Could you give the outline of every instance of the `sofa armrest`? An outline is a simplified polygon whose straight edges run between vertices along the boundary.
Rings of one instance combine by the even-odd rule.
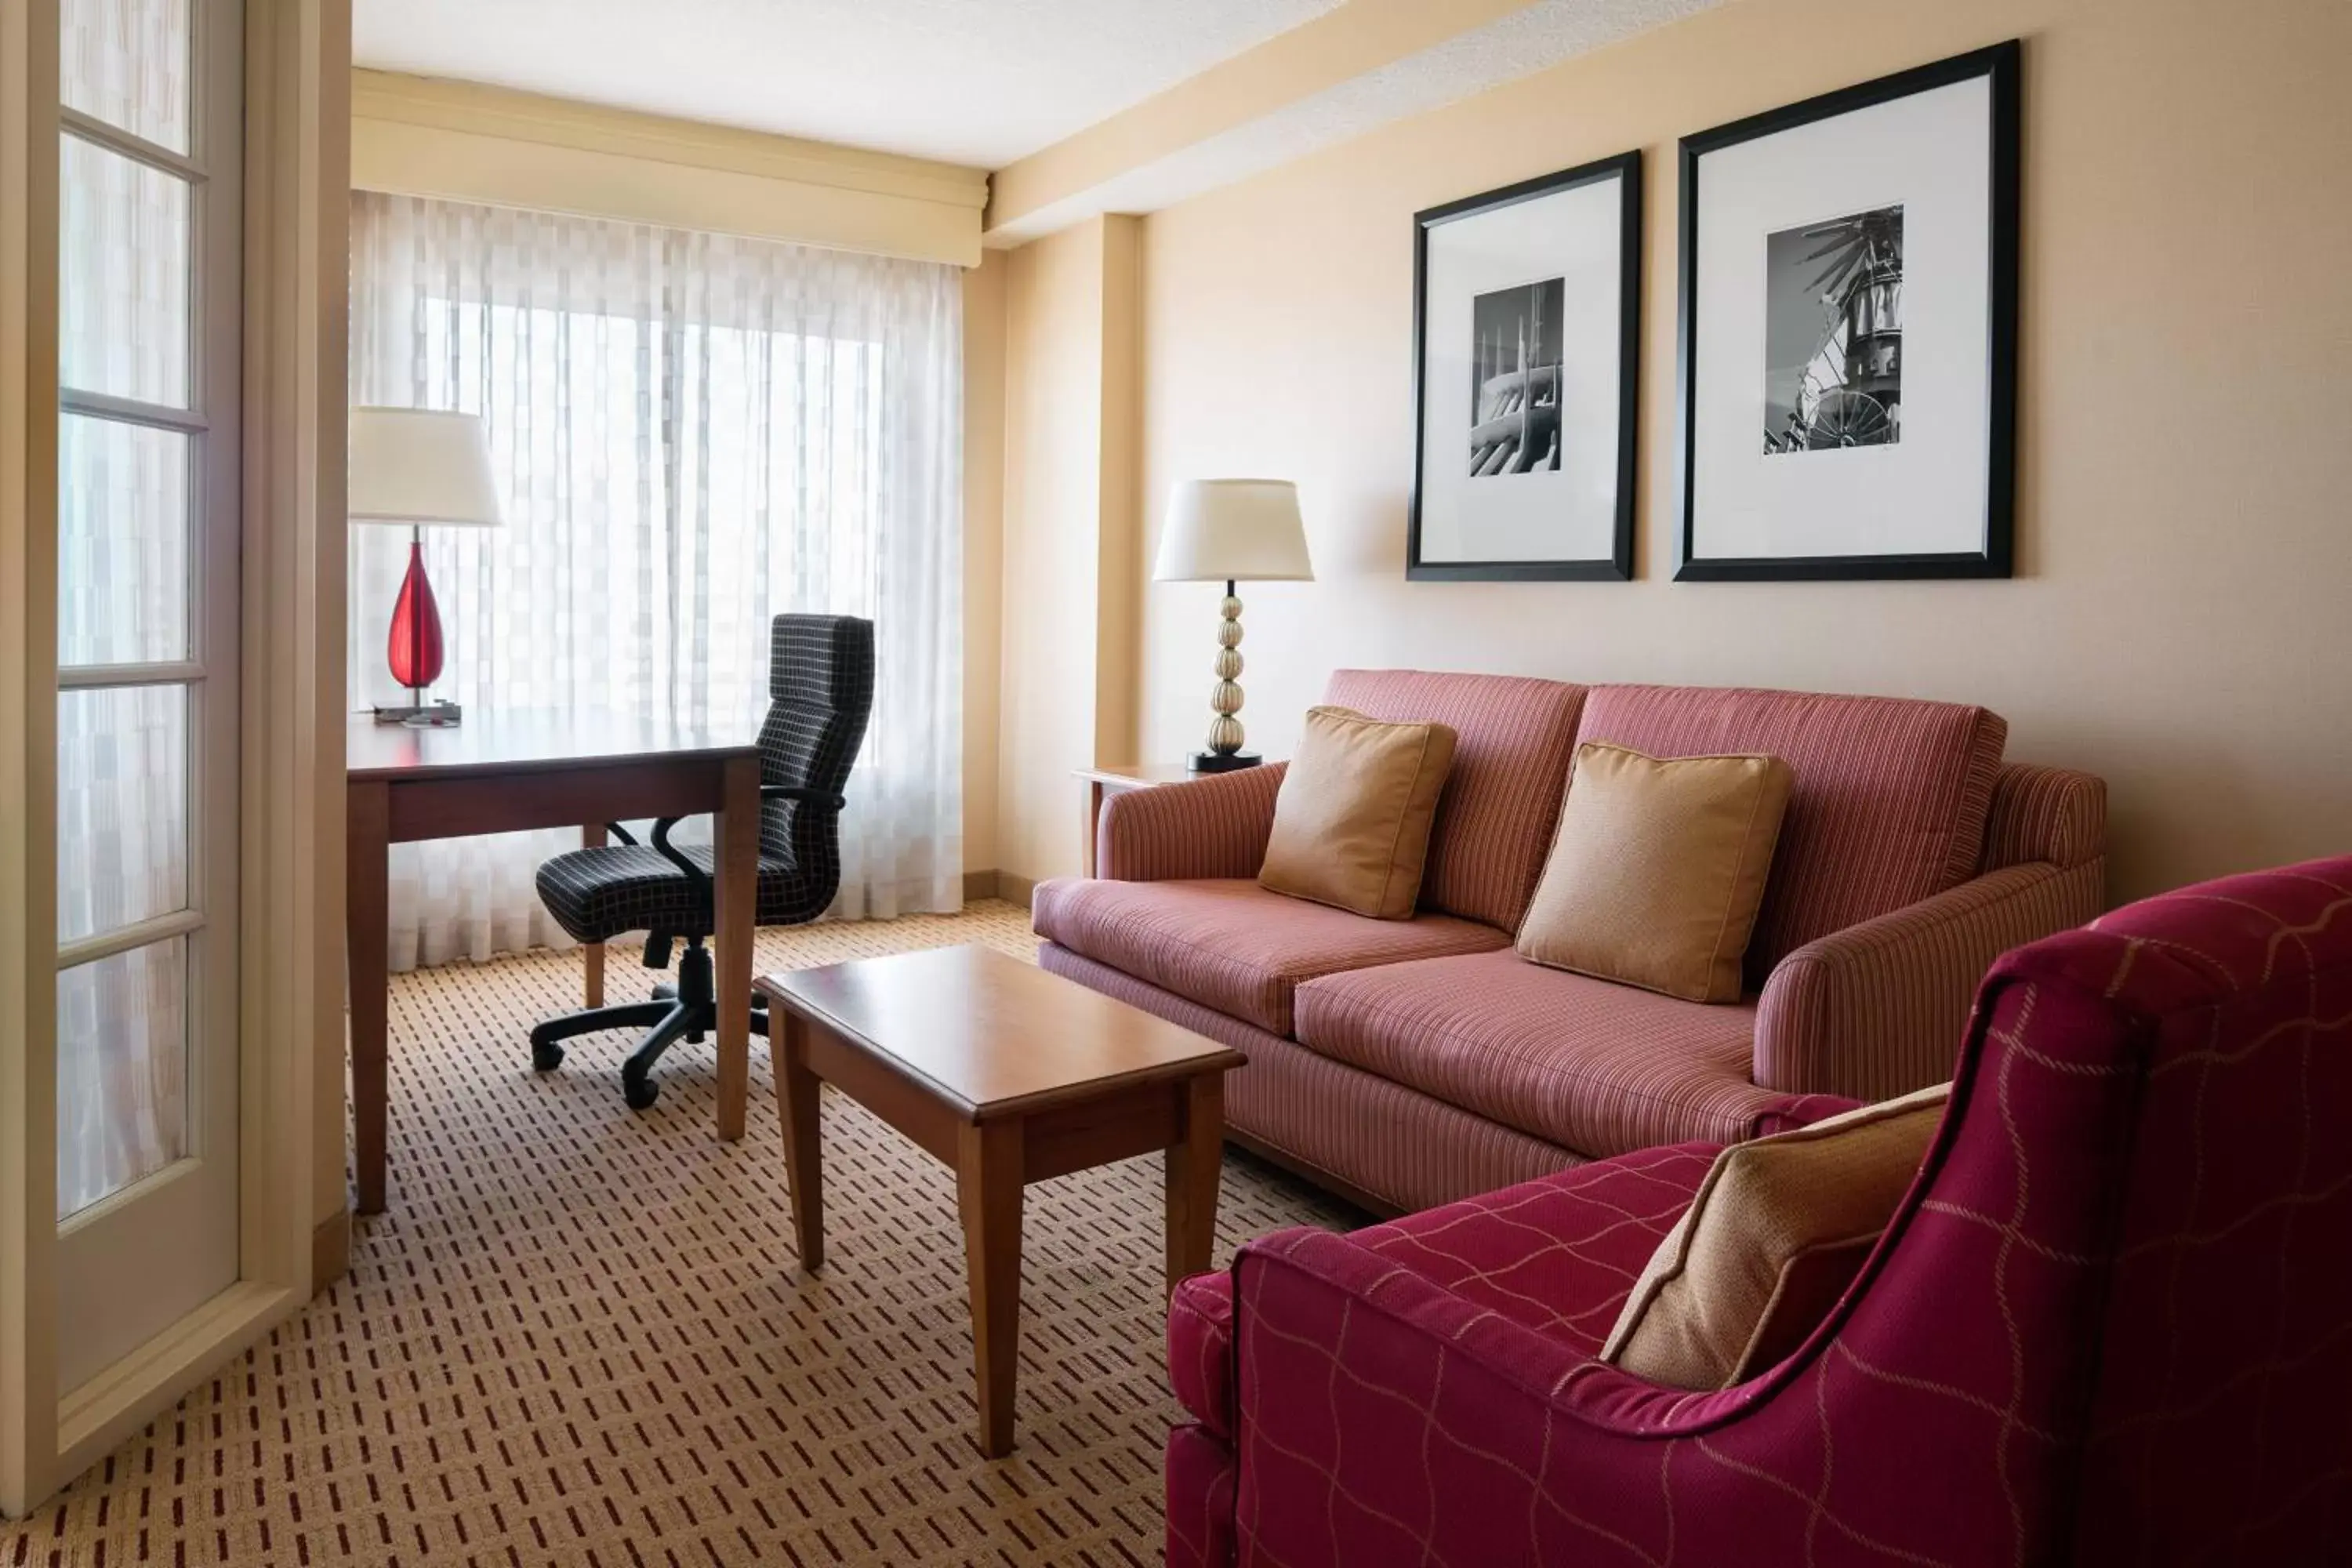
[[[2009,763],[1999,772],[1988,816],[1982,868],[1987,872],[2040,862],[2069,869],[2104,858],[2107,795],[2103,779],[2069,769]]]
[[[1874,1102],[1949,1079],[1979,984],[1998,956],[2013,947],[2089,921],[2104,910],[2104,859],[2095,858],[2069,867],[2042,862],[2004,868],[1902,909],[1823,937],[1789,954],[1772,971],[1759,1003],[1753,1059],[1755,1082],[1790,1094],[1837,1094]]]
[[[1106,799],[1097,826],[1097,875],[1105,879],[1140,881],[1255,878],[1262,866],[1274,819],[1275,800],[1287,763],[1277,763],[1174,784],[1129,791]]]
[[[1233,1436],[1232,1337],[1232,1276],[1226,1272],[1194,1275],[1181,1280],[1171,1297],[1167,1326],[1168,1371],[1171,1387],[1180,1405],[1216,1438],[1229,1442]]]

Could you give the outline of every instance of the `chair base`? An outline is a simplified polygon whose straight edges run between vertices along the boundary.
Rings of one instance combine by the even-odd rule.
[[[699,940],[689,942],[679,956],[677,984],[656,984],[650,1001],[613,1005],[557,1016],[535,1026],[530,1036],[534,1070],[547,1073],[561,1066],[565,1054],[560,1042],[578,1036],[614,1028],[644,1028],[646,1033],[621,1069],[625,1100],[633,1110],[645,1110],[656,1101],[659,1090],[650,1073],[664,1053],[679,1039],[697,1044],[718,1028],[711,954]],[[764,996],[755,996],[750,1023],[753,1033],[767,1034]]]

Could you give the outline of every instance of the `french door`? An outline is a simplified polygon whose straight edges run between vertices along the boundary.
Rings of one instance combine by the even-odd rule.
[[[57,737],[56,841],[57,1387],[72,1390],[236,1282],[239,1273],[237,912],[241,6],[237,0],[58,0]]]

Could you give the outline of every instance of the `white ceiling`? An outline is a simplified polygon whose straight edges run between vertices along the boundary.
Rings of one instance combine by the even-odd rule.
[[[592,102],[996,169],[1334,7],[1341,0],[354,0],[354,60],[363,67],[483,82]]]

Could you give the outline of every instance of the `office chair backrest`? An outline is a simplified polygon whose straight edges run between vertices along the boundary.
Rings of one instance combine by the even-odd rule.
[[[857,617],[787,614],[775,616],[772,624],[771,707],[759,735],[762,784],[801,787],[828,795],[843,795],[868,722],[876,680],[873,626]],[[837,815],[786,800],[767,802],[761,813],[761,854],[788,857],[806,873],[824,872],[828,886],[838,879]]]

